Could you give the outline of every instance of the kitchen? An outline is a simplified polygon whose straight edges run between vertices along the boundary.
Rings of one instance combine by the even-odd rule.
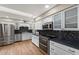
[[[14,55],[18,54],[16,55],[79,55],[79,30],[78,32],[79,28],[79,5],[77,4],[1,4],[0,7],[1,8],[0,11],[0,54],[3,55],[8,55],[6,54],[10,55],[10,54]],[[37,7],[38,10],[36,10]],[[35,13],[34,11],[35,10]]]

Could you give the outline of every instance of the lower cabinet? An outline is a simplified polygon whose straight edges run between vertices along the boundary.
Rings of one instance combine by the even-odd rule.
[[[21,41],[22,39],[22,35],[20,34],[15,34],[15,43],[17,41]]]
[[[22,40],[27,40],[32,39],[32,33],[27,32],[23,32],[25,33],[22,33]]]
[[[71,54],[67,52],[60,48],[53,46],[53,48],[50,48],[50,54],[57,55],[71,55]]]
[[[38,48],[39,46],[39,36],[35,35],[32,35],[32,41]]]
[[[50,55],[78,55],[79,54],[79,50],[66,46],[52,41],[50,41]]]

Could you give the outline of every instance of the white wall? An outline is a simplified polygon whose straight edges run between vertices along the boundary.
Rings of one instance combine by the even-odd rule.
[[[52,16],[48,16],[50,17],[45,18],[42,20],[43,24],[48,22],[52,22],[53,21]]]
[[[43,21],[41,20],[37,22],[35,22],[35,29],[37,30],[41,30],[42,28]]]

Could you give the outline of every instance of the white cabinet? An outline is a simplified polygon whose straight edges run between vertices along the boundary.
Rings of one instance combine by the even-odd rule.
[[[39,36],[35,35],[32,35],[32,41],[38,48],[39,46]]]
[[[57,43],[51,41],[50,44],[50,55],[70,55],[72,54],[68,52],[59,47],[60,46],[55,44]]]
[[[62,18],[62,13],[60,12],[56,14],[53,16],[53,29],[56,30],[61,30],[62,20],[61,22]]]
[[[60,12],[53,15],[53,29],[56,30],[79,30],[79,5],[75,6],[74,6],[64,10]]]
[[[23,39],[21,37],[23,36],[20,34],[15,34],[15,41],[21,41]]]
[[[54,46],[53,47],[53,51],[55,52],[52,52],[56,55],[69,55],[71,54],[58,47]]]
[[[50,55],[78,55],[79,54],[79,50],[72,48],[68,46],[63,45],[53,41],[50,41]]]
[[[25,33],[22,33],[22,40],[27,40],[32,39],[32,33],[27,32],[23,32]]]
[[[70,29],[71,30],[76,29],[77,31],[78,27],[78,16],[79,18],[78,13],[79,9],[78,11],[78,6],[74,6],[76,7],[69,8],[64,11],[64,29]]]

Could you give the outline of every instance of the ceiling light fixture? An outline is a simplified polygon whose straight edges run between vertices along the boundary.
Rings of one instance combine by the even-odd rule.
[[[45,5],[45,8],[49,8],[49,5]]]

